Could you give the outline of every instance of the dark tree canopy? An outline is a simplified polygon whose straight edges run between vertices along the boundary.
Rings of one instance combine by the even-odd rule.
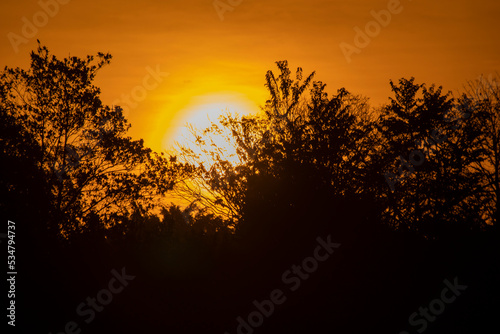
[[[2,210],[15,207],[26,198],[42,198],[35,211],[45,216],[48,230],[65,237],[87,231],[117,228],[121,231],[138,215],[144,220],[161,221],[171,214],[165,207],[165,195],[171,190],[191,204],[185,209],[186,223],[203,231],[235,230],[239,223],[245,224],[260,211],[279,214],[288,210],[308,211],[308,203],[322,203],[326,206],[342,200],[359,201],[371,218],[395,229],[415,232],[430,238],[439,238],[472,230],[479,230],[497,221],[499,185],[497,150],[498,86],[471,83],[468,91],[456,98],[433,85],[417,84],[414,78],[389,81],[394,95],[381,108],[370,108],[367,98],[352,94],[342,87],[329,96],[324,82],[313,80],[315,73],[304,76],[301,68],[297,68],[293,76],[287,61],[277,61],[278,74],[268,70],[264,78],[269,95],[261,114],[241,117],[228,115],[208,129],[193,129],[194,139],[205,156],[200,156],[188,147],[180,148],[179,160],[156,153],[126,134],[130,126],[119,107],[110,108],[101,102],[99,89],[92,84],[97,72],[111,61],[111,55],[102,53],[84,58],[72,57],[61,60],[49,54],[47,48],[40,46],[32,55],[29,70],[5,68],[0,77],[0,105],[3,133],[1,152],[5,164],[1,183],[3,195],[10,200],[2,204]],[[221,148],[214,143],[216,137],[223,137],[234,145],[238,162],[230,162]],[[190,220],[198,215],[203,223]],[[207,216],[217,220],[212,225]]]
[[[31,65],[29,70],[5,68],[0,77],[0,102],[2,125],[7,127],[1,149],[2,155],[11,161],[9,173],[2,174],[2,190],[7,198],[13,194],[21,194],[24,189],[43,189],[45,195],[40,198],[49,198],[50,205],[44,210],[48,212],[48,229],[65,237],[88,229],[108,226],[119,216],[127,217],[135,210],[147,211],[153,208],[157,197],[165,194],[173,185],[177,168],[175,159],[156,154],[144,146],[142,140],[133,140],[126,135],[130,126],[119,107],[112,108],[103,104],[100,99],[100,90],[92,84],[97,72],[111,61],[111,55],[99,53],[96,57],[88,56],[84,59],[72,57],[61,60],[51,55],[46,47],[39,46],[36,52],[31,52]],[[14,175],[21,173],[14,165],[22,160],[30,161],[29,168],[44,176],[36,178],[40,187]],[[101,223],[93,224],[98,216]],[[25,169],[27,175],[34,175]]]
[[[370,108],[367,99],[350,93],[342,87],[335,95],[329,96],[324,83],[313,80],[314,72],[303,81],[301,68],[297,69],[295,78],[291,78],[291,72],[286,61],[281,61],[277,63],[280,74],[267,71],[265,84],[270,94],[261,115],[240,117],[228,116],[223,118],[220,125],[215,125],[202,132],[194,131],[197,143],[214,162],[209,169],[205,168],[204,162],[184,148],[183,155],[191,164],[199,184],[203,184],[212,196],[203,197],[206,206],[220,212],[227,218],[242,222],[261,208],[264,212],[289,210],[291,206],[307,208],[303,204],[312,199],[319,200],[346,198],[363,201],[371,216],[396,229],[415,232],[430,238],[441,238],[483,229],[487,224],[486,215],[491,216],[493,197],[496,192],[491,172],[486,173],[483,161],[495,155],[486,148],[489,136],[478,125],[491,115],[492,106],[466,95],[454,99],[450,93],[444,94],[441,87],[416,83],[414,78],[390,82],[394,97],[389,98],[389,103],[378,109]],[[240,163],[232,165],[206,138],[229,132],[228,140],[235,144]],[[196,202],[202,198],[188,195],[201,193],[187,187],[179,191]]]
[[[18,295],[19,319],[28,319],[23,333],[73,331],[131,333],[150,331],[197,333],[249,332],[254,328],[263,333],[319,333],[329,328],[340,333],[386,333],[408,329],[408,315],[425,303],[440,310],[438,285],[446,278],[469,286],[440,320],[429,325],[428,332],[438,332],[475,331],[496,323],[500,272],[497,264],[500,181],[500,149],[499,92],[497,82],[473,81],[458,98],[436,86],[417,83],[413,77],[389,83],[393,93],[386,104],[373,109],[366,98],[340,88],[328,93],[326,83],[314,80],[314,72],[305,77],[300,67],[293,74],[285,60],[277,62],[277,73],[269,70],[263,79],[270,94],[259,115],[226,115],[206,129],[192,129],[195,147],[181,147],[176,157],[156,153],[127,135],[130,126],[119,107],[110,108],[101,101],[99,89],[92,84],[98,71],[112,60],[109,54],[58,59],[41,46],[32,54],[28,70],[7,68],[0,75],[0,213],[15,229],[9,240],[21,259]],[[124,278],[109,278],[112,267],[135,277],[111,306],[109,295]],[[83,301],[103,304],[93,323],[75,317]],[[241,330],[243,321],[271,306],[275,315],[262,317],[264,325]],[[234,145],[235,157],[228,157],[220,138]],[[281,304],[269,301],[278,292],[287,298]],[[186,205],[170,202],[174,195],[181,197]],[[449,298],[453,289],[444,290]]]
[[[480,176],[471,170],[472,165],[484,158],[484,152],[478,145],[478,131],[472,127],[472,121],[481,114],[469,100],[455,100],[449,94],[443,94],[441,87],[437,88],[415,83],[412,79],[401,79],[398,84],[390,83],[396,98],[390,100],[390,104],[383,108],[377,125],[383,148],[376,158],[376,164],[382,168],[389,187],[382,188],[386,194],[381,194],[388,208],[384,217],[389,223],[400,228],[418,231],[425,235],[440,236],[456,231],[479,228],[483,225],[479,198],[480,188],[478,181]]]

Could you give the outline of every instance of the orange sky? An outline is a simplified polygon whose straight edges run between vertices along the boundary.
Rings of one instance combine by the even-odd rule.
[[[375,1],[302,1],[216,0],[219,6],[230,6],[231,10],[219,15],[212,0],[87,1],[77,0],[1,0],[0,5],[0,65],[28,67],[29,51],[35,48],[37,38],[59,57],[92,55],[99,51],[112,53],[112,64],[101,71],[95,84],[101,88],[103,103],[110,104],[133,91],[140,99],[126,112],[132,126],[131,135],[145,139],[147,145],[156,150],[164,149],[164,143],[189,114],[204,108],[216,113],[216,107],[227,104],[250,111],[265,102],[264,74],[269,69],[275,69],[274,61],[287,59],[293,68],[301,65],[306,73],[316,70],[316,79],[327,82],[330,93],[341,87],[370,97],[373,105],[385,102],[390,94],[389,79],[413,76],[420,82],[441,84],[447,90],[458,90],[468,80],[500,71],[499,51],[500,5],[499,1],[433,1],[429,0]],[[341,49],[341,42],[355,47],[355,26],[364,31],[367,24],[372,29],[369,43],[364,41],[348,62]],[[370,12],[393,11],[389,20],[377,24]],[[164,73],[155,81],[150,71]],[[24,27],[26,23],[35,24],[36,32]]]

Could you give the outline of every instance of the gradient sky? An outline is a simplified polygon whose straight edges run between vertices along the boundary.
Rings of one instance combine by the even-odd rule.
[[[265,102],[267,94],[263,83],[266,70],[276,69],[274,61],[287,59],[292,67],[302,66],[305,73],[316,71],[316,79],[325,82],[331,94],[341,87],[370,98],[373,106],[386,102],[390,93],[389,80],[415,76],[417,81],[442,85],[446,91],[460,89],[466,82],[479,76],[500,72],[500,1],[463,1],[401,0],[399,12],[391,15],[390,21],[370,38],[370,42],[348,61],[340,48],[341,43],[355,44],[355,27],[365,30],[365,25],[374,20],[370,12],[386,10],[392,1],[361,1],[222,0],[217,3],[236,4],[220,18],[212,0],[163,0],[127,1],[63,0],[55,7],[56,0],[1,0],[0,5],[0,66],[28,68],[29,52],[35,48],[37,39],[59,58],[108,52],[113,55],[112,63],[101,71],[95,84],[102,89],[103,103],[110,104],[143,85],[144,78],[155,68],[167,74],[157,85],[149,78],[149,86],[157,86],[127,112],[133,137],[145,139],[147,145],[156,150],[164,149],[180,125],[202,109],[214,114],[226,107],[244,112],[254,111]],[[37,32],[23,36],[25,21],[33,22],[35,18]],[[13,46],[10,33],[26,38],[23,43]],[[52,3],[45,18],[40,3]]]

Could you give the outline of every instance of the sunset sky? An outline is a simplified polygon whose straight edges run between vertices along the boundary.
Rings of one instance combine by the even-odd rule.
[[[316,79],[326,83],[331,94],[341,87],[370,98],[373,107],[385,102],[390,94],[389,80],[412,76],[419,82],[442,84],[445,90],[459,90],[469,79],[500,72],[500,3],[496,1],[433,1],[429,0],[375,1],[320,1],[196,0],[97,1],[65,0],[3,0],[0,4],[0,66],[28,68],[29,52],[36,48],[36,38],[59,58],[109,52],[113,57],[111,64],[102,70],[97,78],[96,85],[101,88],[103,102],[108,105],[120,100],[132,125],[131,136],[145,139],[146,145],[156,150],[165,149],[176,137],[179,126],[200,116],[200,112],[207,111],[215,118],[222,109],[253,112],[265,102],[267,95],[264,85],[264,77],[267,70],[276,68],[274,61],[287,59],[292,69],[301,66],[306,74],[316,70]],[[133,93],[147,93],[127,106],[121,95]],[[368,24],[369,41],[355,41],[358,30],[364,31]],[[343,42],[359,49],[347,58],[341,48]],[[373,13],[392,13],[390,18],[380,14],[381,24],[376,22]]]

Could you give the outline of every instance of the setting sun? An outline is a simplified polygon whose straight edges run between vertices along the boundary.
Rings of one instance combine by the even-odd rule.
[[[200,131],[210,127],[212,123],[218,123],[220,117],[229,114],[242,116],[243,115],[255,114],[259,112],[259,106],[241,94],[231,93],[224,93],[222,94],[209,94],[193,98],[191,102],[183,111],[178,113],[179,116],[173,120],[173,126],[170,130],[166,132],[163,141],[163,148],[169,151],[176,148],[179,145],[189,147],[199,154],[201,153],[193,143],[194,140],[193,135],[190,131],[190,127]],[[233,163],[238,159],[233,156],[235,152],[235,148],[223,138],[214,138],[215,144],[227,152],[226,158]]]

